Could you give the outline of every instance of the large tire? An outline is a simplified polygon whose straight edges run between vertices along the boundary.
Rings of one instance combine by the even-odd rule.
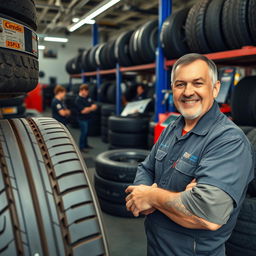
[[[130,56],[129,49],[129,42],[131,37],[133,33],[133,31],[129,31],[121,34],[117,39],[115,43],[115,56],[117,60],[118,63],[122,66],[130,66],[133,64]]]
[[[252,198],[246,198],[242,206],[240,213],[238,217],[237,223],[230,238],[226,244],[226,250],[227,256],[255,256],[256,248],[256,197]]]
[[[233,7],[234,7],[233,11],[234,19],[234,23],[232,27],[234,30],[239,43],[240,47],[244,46],[253,45],[252,41],[249,28],[248,19],[248,12],[249,0],[233,0]]]
[[[28,92],[34,89],[38,82],[38,62],[37,58],[31,55],[24,53],[16,51],[8,50],[9,49],[0,48],[0,93],[12,93],[16,94],[21,93]]]
[[[102,153],[97,156],[95,161],[96,169],[97,174],[102,177],[106,179],[121,182],[126,182],[131,183],[134,181],[135,177],[137,171],[138,163],[144,161],[149,152],[144,150],[130,149],[123,149],[121,150],[115,150],[107,151]]]
[[[98,198],[100,206],[103,212],[108,213],[108,214],[120,217],[130,218],[134,218],[133,214],[131,212],[127,211],[126,206],[125,204],[116,204],[100,198]]]
[[[248,14],[248,19],[250,32],[254,45],[256,45],[256,17],[255,13],[256,7],[256,0],[251,0],[249,1]]]
[[[129,44],[129,51],[132,61],[132,62],[134,65],[138,65],[143,63],[143,61],[139,55],[138,42],[138,36],[140,32],[140,28],[138,28],[138,29],[134,31],[130,39]]]
[[[226,0],[223,7],[222,16],[222,22],[224,37],[226,42],[230,49],[237,49],[241,47],[239,40],[235,31],[234,24],[236,23],[235,19],[234,10],[233,8],[237,8],[237,6],[235,6],[235,4],[234,0]]]
[[[158,41],[158,20],[154,20],[156,21],[150,21],[145,24],[140,30],[137,41],[138,50],[138,54],[143,61],[143,63],[147,63],[154,62],[155,60],[155,54]]]
[[[110,117],[108,116],[114,115],[116,110],[115,105],[108,104],[104,104],[103,106],[102,104],[101,113],[104,117],[105,116]]]
[[[111,104],[115,104],[116,102],[116,84],[112,83],[114,84],[112,84],[108,86],[107,95],[107,102]]]
[[[5,120],[0,121],[0,132],[1,136],[0,149],[0,164],[1,168],[0,181],[0,225],[1,229],[0,250],[2,256],[26,255],[33,255],[37,253],[41,255],[71,255],[75,256],[82,255],[108,255],[106,243],[96,199],[89,182],[85,165],[67,129],[52,118],[35,118],[27,120],[23,119]]]
[[[147,145],[147,133],[129,133],[131,134],[125,133],[118,133],[110,131],[109,132],[109,141],[111,145],[119,147],[123,147],[123,148],[127,147],[131,147],[135,148],[140,147],[138,148],[145,147],[146,149]]]
[[[110,202],[120,204],[125,204],[125,199],[127,195],[125,192],[126,188],[132,183],[124,183],[111,181],[103,178],[95,174],[94,178],[95,188],[96,192],[98,196],[99,197]]]
[[[210,0],[201,0],[195,4],[189,11],[186,22],[185,27],[186,36],[189,47],[192,52],[201,53],[207,53],[211,52],[211,50],[208,44],[205,32],[205,21],[206,11],[208,6],[210,2]]]
[[[228,50],[228,48],[225,42],[223,33],[222,28],[222,13],[223,7],[225,0],[214,0],[216,1],[211,1],[206,11],[205,23],[205,27],[206,37],[210,47],[213,51],[223,51]]]
[[[256,164],[255,162],[254,177],[254,178],[250,184],[249,184],[247,193],[251,196],[256,197]],[[256,155],[256,128],[254,127],[246,134],[248,135],[246,135],[252,145],[253,148]]]
[[[0,107],[16,106],[21,105],[23,104],[25,97],[24,95],[16,97],[15,97],[3,99],[0,99]]]
[[[231,103],[232,107],[232,116],[234,121],[237,125],[252,126],[256,126],[256,76],[243,77],[235,87],[232,92],[232,99]]]
[[[123,117],[116,116],[112,116],[110,117],[109,118],[109,129],[114,132],[125,133],[140,133],[147,132],[148,130],[149,123],[148,119],[141,118]]]
[[[178,58],[189,52],[189,49],[186,40],[184,27],[189,9],[188,8],[177,11],[170,16],[169,16],[163,24],[160,36],[163,49],[165,56],[168,59],[173,59]]]
[[[25,24],[33,29],[33,30],[37,30],[37,18],[35,5],[34,0],[18,0],[20,1],[14,0],[9,0],[7,1],[1,1],[0,6],[1,6],[0,11],[0,17],[2,13],[3,14],[7,15],[25,23]]]
[[[100,86],[99,91],[99,100],[102,102],[106,103],[107,101],[107,95],[108,89],[111,84],[111,82],[107,81],[103,82]]]

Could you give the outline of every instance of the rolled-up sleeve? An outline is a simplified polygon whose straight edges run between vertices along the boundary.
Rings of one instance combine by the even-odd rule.
[[[233,205],[234,203],[232,198],[226,193],[220,189],[216,187],[202,184],[199,184],[191,190],[187,191],[181,193],[181,198],[182,202],[188,211],[189,210],[192,214],[198,217],[202,218],[210,222],[221,225],[226,224],[233,210]]]
[[[253,179],[254,173],[254,159],[252,149],[250,143],[242,136],[229,136],[217,138],[213,141],[208,146],[204,151],[198,167],[196,170],[195,174],[198,184],[207,184],[219,188],[230,196],[234,200],[235,204],[234,206],[238,205],[249,183]]]

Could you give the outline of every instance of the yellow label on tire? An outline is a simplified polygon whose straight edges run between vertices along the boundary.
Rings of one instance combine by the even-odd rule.
[[[5,107],[1,109],[2,114],[6,115],[9,114],[17,114],[18,112],[18,111],[17,107]]]
[[[6,48],[20,51],[28,53],[38,57],[38,38],[35,32],[33,31],[29,28],[25,26],[9,20],[0,17],[0,48]]]

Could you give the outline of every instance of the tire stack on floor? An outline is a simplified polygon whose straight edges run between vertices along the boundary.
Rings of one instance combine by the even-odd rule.
[[[250,256],[254,256],[256,251],[256,178],[250,183],[248,188],[247,195],[243,204],[235,227],[230,238],[226,244],[226,252],[227,256],[244,256],[242,255]],[[251,143],[253,147],[256,155],[256,127],[240,127],[244,132]],[[256,167],[255,169],[255,178],[256,176]]]
[[[148,118],[130,117],[111,116],[108,121],[109,129],[109,137],[110,149],[127,148],[147,148],[148,132],[149,121]]]
[[[25,113],[26,109],[25,110],[24,102],[25,96],[19,96],[15,97],[6,99],[0,99],[0,111],[3,116],[3,119],[18,118],[20,118],[25,117]]]
[[[144,150],[128,149],[123,149],[121,150],[115,150],[107,151],[98,155],[95,162],[96,166],[95,183],[95,189],[98,196],[99,202],[102,210],[107,213],[117,216],[122,217],[134,217],[131,213],[126,210],[125,201],[126,194],[125,191],[126,188],[133,183],[136,174],[138,163],[142,162],[145,159],[149,152]]]
[[[109,137],[108,133],[109,129],[108,120],[110,116],[114,115],[116,110],[115,105],[104,104],[101,108],[101,138],[103,142],[108,143],[109,141]]]
[[[255,176],[251,183],[248,185],[247,195],[243,204],[235,227],[230,238],[226,244],[226,252],[227,256],[254,256],[256,251],[256,179],[256,165],[255,168]],[[255,76],[249,76],[242,79],[235,87],[232,92],[232,116],[235,123],[240,126],[240,127],[246,135],[248,139],[251,143],[256,155],[256,111],[255,113],[256,92],[255,88],[256,78]]]

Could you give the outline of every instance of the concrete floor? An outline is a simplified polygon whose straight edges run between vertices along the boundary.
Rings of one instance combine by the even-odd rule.
[[[110,256],[141,256],[146,255],[146,240],[144,230],[144,219],[136,219],[122,218],[103,213],[102,214],[103,220],[108,241],[110,250]],[[88,141],[89,144],[94,147],[89,153],[83,154],[84,156],[85,162],[88,168],[88,173],[93,185],[93,177],[95,172],[94,163],[94,158],[100,153],[108,150],[108,144],[103,143],[99,137],[90,137]],[[80,130],[68,127],[76,142],[78,142],[79,134]]]
[[[107,238],[110,252],[110,256],[142,256],[146,255],[146,239],[144,231],[144,218],[136,218],[132,219],[126,218],[122,218],[110,215],[103,212],[102,215],[103,219],[103,223],[105,227],[105,231]],[[102,152],[108,150],[108,144],[102,142],[100,137],[89,137],[88,142],[94,148],[84,155],[84,159],[88,169],[88,175],[91,182],[93,185],[93,179],[95,171],[94,162],[95,157]],[[69,130],[76,142],[78,142],[80,131],[79,129],[75,129],[71,127],[68,127]],[[43,116],[51,116],[49,109],[43,113]]]

